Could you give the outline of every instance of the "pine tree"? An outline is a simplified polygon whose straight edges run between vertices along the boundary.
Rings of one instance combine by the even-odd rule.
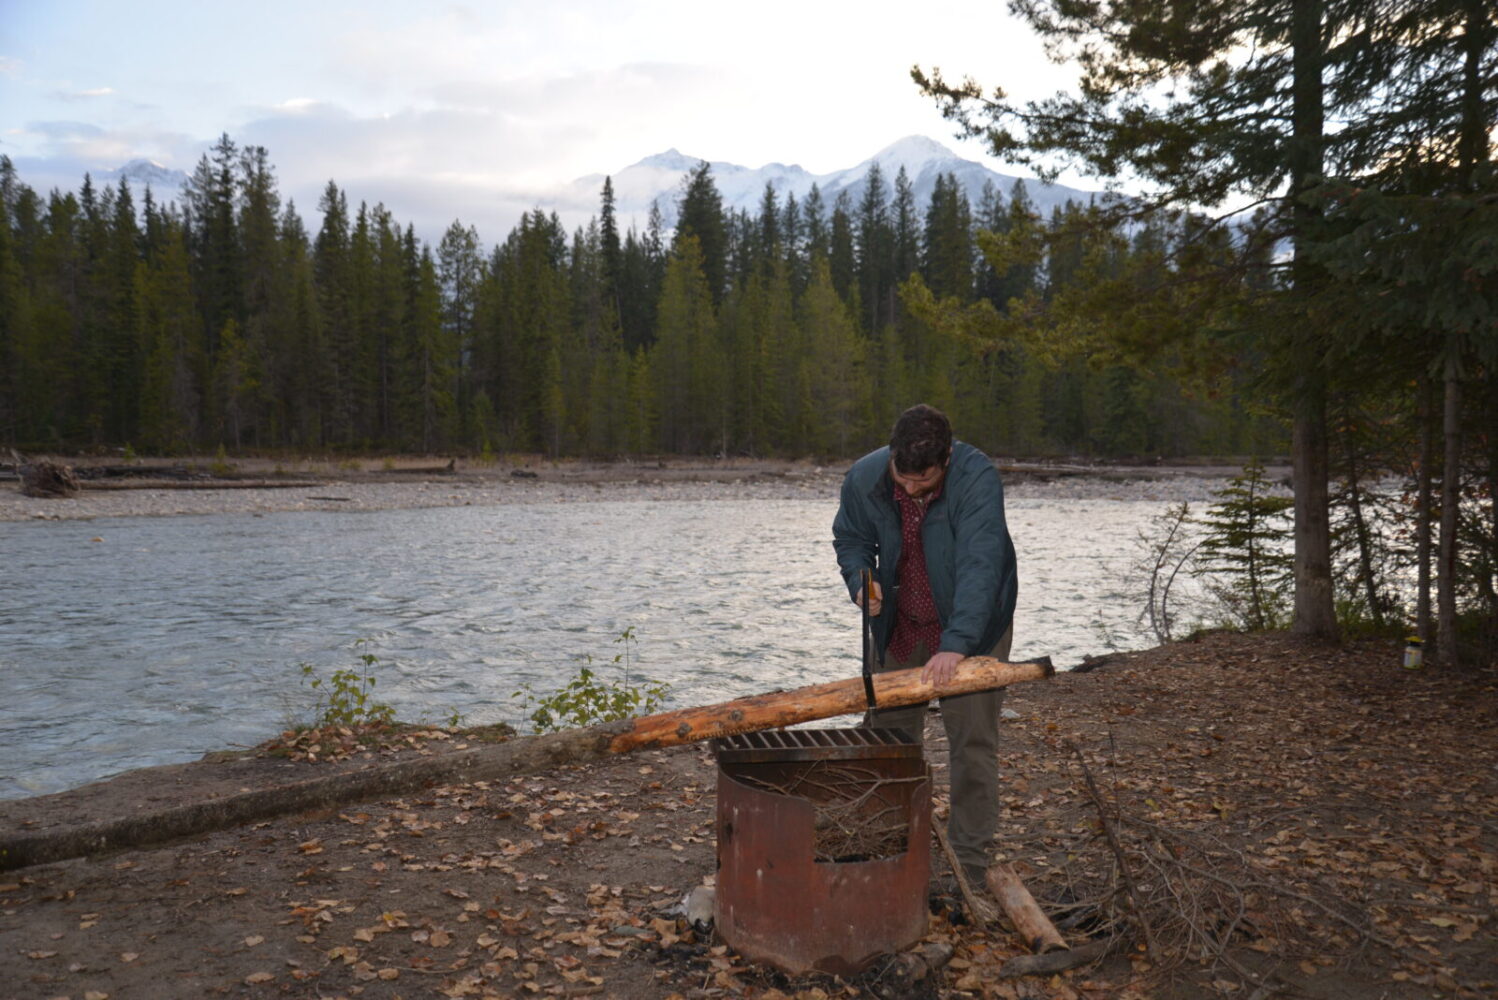
[[[972,298],[974,249],[972,242],[972,222],[970,206],[954,175],[949,173],[938,176],[926,214],[923,235],[924,262],[923,275],[933,294],[940,298],[952,297],[963,303]]]
[[[872,335],[893,317],[895,240],[890,218],[888,190],[880,165],[876,162],[871,165],[865,180],[864,192],[859,204],[855,234],[855,249],[859,297],[863,307],[861,322],[865,333]]]
[[[12,447],[22,442],[29,423],[24,408],[23,384],[27,377],[25,347],[31,340],[31,303],[16,245],[15,212],[20,205],[23,185],[17,180],[12,162],[8,156],[0,154],[0,441]]]
[[[236,222],[236,171],[240,163],[237,148],[226,132],[201,159],[183,190],[189,252],[193,263],[193,284],[206,336],[206,362],[211,363],[217,348],[216,337],[229,320],[242,321],[242,272],[239,237]]]
[[[357,333],[350,223],[345,195],[330,180],[318,205],[324,218],[313,246],[314,279],[319,303],[323,370],[319,371],[314,383],[320,388],[322,398],[317,408],[321,415],[323,442],[330,444],[352,444],[355,434]]]
[[[673,241],[673,255],[677,252],[682,240],[693,237],[697,242],[701,269],[708,286],[715,307],[720,304],[727,289],[728,267],[728,234],[720,195],[712,177],[710,165],[704,160],[683,179],[681,196],[677,208],[677,225]]]
[[[168,453],[186,449],[203,439],[201,398],[206,385],[201,381],[203,343],[200,314],[193,297],[190,273],[192,266],[182,225],[169,217],[163,217],[159,245],[149,260],[141,302],[142,336],[147,349],[141,407],[141,435],[145,447]]]
[[[478,318],[480,288],[485,278],[478,234],[473,226],[465,227],[456,219],[445,232],[436,252],[437,274],[441,291],[443,340],[451,348],[456,365],[454,376],[456,395],[453,403],[460,416],[461,436],[470,438],[469,414],[472,403],[471,386],[495,384],[504,377],[498,370],[504,362],[500,352],[479,343]],[[465,371],[465,360],[471,357],[478,360],[478,371],[471,373]],[[490,399],[495,399],[495,393],[490,391]]]
[[[667,268],[660,306],[657,342],[651,352],[651,367],[658,409],[660,448],[673,454],[704,454],[720,445],[724,373],[709,282],[703,272],[703,260],[695,236],[678,234]]]
[[[815,402],[814,419],[809,421],[810,437],[804,442],[819,454],[841,456],[851,454],[864,442],[864,431],[871,418],[871,402],[866,374],[866,338],[861,336],[833,286],[829,267],[825,261],[818,261],[799,310],[804,348],[801,363],[805,368],[807,393]]]
[[[915,203],[914,191],[903,164],[897,173],[895,183],[895,194],[892,211],[894,248],[892,280],[897,284],[903,282],[912,274],[919,270],[921,255],[921,235]]]
[[[862,312],[858,305],[858,276],[851,197],[845,188],[835,199],[828,230],[828,258],[831,280],[840,297],[861,317]]]

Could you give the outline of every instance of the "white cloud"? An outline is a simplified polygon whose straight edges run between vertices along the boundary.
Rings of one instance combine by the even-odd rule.
[[[111,87],[106,86],[79,90],[71,89],[54,91],[52,97],[57,100],[68,102],[85,101],[115,95],[115,90]]]
[[[310,115],[330,106],[325,103],[314,98],[302,97],[287,99],[271,108],[275,112],[288,115]]]

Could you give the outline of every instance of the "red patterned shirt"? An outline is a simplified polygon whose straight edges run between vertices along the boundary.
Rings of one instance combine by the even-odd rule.
[[[912,499],[897,483],[893,488],[894,499],[901,518],[902,537],[901,554],[896,568],[898,584],[896,625],[888,647],[889,654],[897,661],[907,661],[913,653],[918,643],[924,642],[929,657],[939,651],[942,628],[931,590],[924,554],[921,529],[929,507],[941,495],[943,483],[920,499]]]

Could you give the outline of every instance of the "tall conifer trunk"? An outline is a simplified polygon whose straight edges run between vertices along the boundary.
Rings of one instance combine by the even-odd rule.
[[[1456,637],[1456,593],[1457,533],[1461,496],[1461,386],[1455,354],[1449,353],[1445,363],[1444,430],[1445,453],[1442,469],[1442,493],[1437,575],[1437,645],[1439,661],[1445,666],[1454,667],[1460,665]]]
[[[1337,633],[1332,591],[1328,505],[1329,468],[1326,420],[1326,384],[1321,331],[1310,327],[1309,309],[1302,308],[1294,349],[1298,372],[1293,389],[1292,455],[1295,499],[1295,608],[1293,632],[1333,638]],[[1292,17],[1293,127],[1290,184],[1297,197],[1292,207],[1295,295],[1306,305],[1314,294],[1315,277],[1305,258],[1316,213],[1299,195],[1319,180],[1322,169],[1322,146],[1324,125],[1323,86],[1322,0],[1294,0]]]
[[[1428,376],[1422,376],[1420,383],[1420,430],[1417,478],[1417,592],[1416,623],[1417,635],[1423,643],[1430,643],[1431,637],[1432,513],[1433,509],[1432,466],[1434,459],[1433,420],[1433,385]]]

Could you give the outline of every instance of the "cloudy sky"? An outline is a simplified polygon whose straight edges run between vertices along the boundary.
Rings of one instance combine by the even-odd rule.
[[[0,146],[34,188],[76,187],[85,171],[102,172],[141,156],[188,172],[219,133],[268,149],[283,189],[314,226],[317,193],[331,177],[357,201],[382,202],[427,235],[455,218],[477,225],[486,243],[503,237],[520,212],[546,198],[548,190],[586,174],[609,173],[674,146],[688,155],[756,167],[776,160],[823,173],[855,165],[902,135],[927,134],[971,159],[984,160],[977,143],[958,143],[932,103],[918,95],[907,74],[915,62],[1033,97],[1066,86],[1068,73],[1045,62],[1038,41],[1006,14],[1002,0],[913,3],[767,0],[735,5],[709,0],[543,0],[459,3],[293,0],[224,4],[199,0],[0,0]]]

